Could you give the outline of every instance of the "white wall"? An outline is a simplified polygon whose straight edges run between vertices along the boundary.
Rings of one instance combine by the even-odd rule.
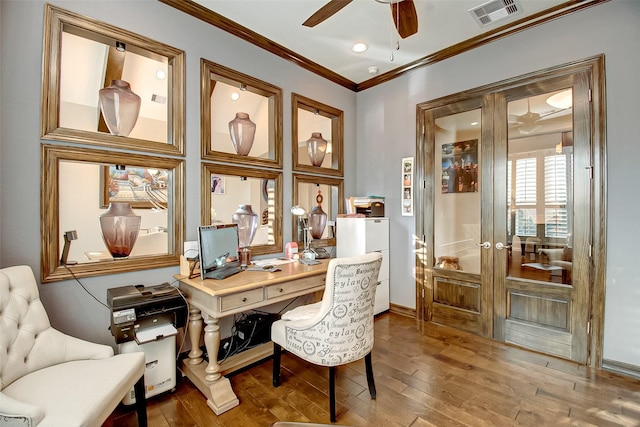
[[[204,58],[280,87],[283,91],[284,197],[284,212],[288,213],[291,206],[291,91],[344,111],[345,163],[345,185],[347,193],[355,192],[355,116],[356,94],[179,11],[156,1],[78,1],[52,1],[54,5],[82,14],[184,50],[186,57],[186,240],[196,240],[196,228],[200,222],[200,58]],[[0,134],[0,207],[0,267],[22,264],[30,265],[39,279],[40,263],[40,97],[44,1],[1,0],[0,5],[0,108],[2,112]],[[41,285],[40,294],[54,326],[79,337],[112,345],[114,341],[107,329],[109,324],[109,311],[97,303],[73,280]],[[81,279],[86,288],[104,303],[107,288],[135,284],[151,285],[171,280],[178,271],[175,267]],[[285,242],[291,240],[291,222],[285,213],[283,223]]]
[[[607,202],[608,206],[605,335],[604,358],[640,367],[640,283],[637,220],[640,204],[634,171],[638,163],[638,108],[640,89],[637,80],[640,67],[640,1],[619,0],[602,4],[506,38],[428,67],[419,69],[392,81],[359,93],[357,99],[357,189],[359,194],[382,194],[387,197],[385,211],[390,220],[391,251],[391,303],[415,308],[415,290],[411,238],[414,231],[414,217],[401,217],[400,180],[401,157],[415,156],[416,104],[530,72],[604,53],[606,63],[608,171],[607,178]]]

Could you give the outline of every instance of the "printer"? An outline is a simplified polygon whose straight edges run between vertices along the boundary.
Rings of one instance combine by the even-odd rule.
[[[187,311],[186,303],[176,288],[164,282],[164,284],[146,287],[141,285],[133,285],[107,289],[107,301],[112,313],[110,330],[115,339],[117,344],[135,340],[140,344],[141,340],[138,334],[147,335],[143,332],[150,328],[156,329],[165,325],[171,325],[175,328],[185,327]]]
[[[176,383],[176,342],[177,328],[185,327],[187,315],[187,304],[176,288],[166,283],[152,286],[133,285],[107,289],[107,301],[111,311],[111,321],[110,330],[115,339],[119,353],[126,353],[138,351],[144,352],[146,361],[145,376],[146,398],[174,388]],[[133,387],[123,400],[124,405],[136,403]]]

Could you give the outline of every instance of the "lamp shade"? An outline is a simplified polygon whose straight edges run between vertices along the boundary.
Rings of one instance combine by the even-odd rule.
[[[252,211],[251,205],[239,205],[237,210],[232,214],[232,222],[238,225],[238,230],[239,244],[242,249],[250,246],[257,230],[258,220],[258,215]]]
[[[328,145],[327,140],[323,139],[321,132],[313,132],[310,138],[306,141],[308,154],[312,165],[318,167],[322,165]]]
[[[114,258],[124,258],[129,256],[138,236],[141,221],[141,217],[136,215],[132,209],[130,203],[120,202],[111,202],[106,213],[100,216],[99,220],[103,239],[109,251]]]
[[[140,97],[131,90],[129,83],[123,80],[112,80],[110,85],[104,88],[99,91],[99,101],[102,114],[106,124],[111,134],[122,136],[128,136],[133,129],[137,121],[139,114],[141,102]]]
[[[317,206],[312,207],[309,212],[308,216],[309,224],[309,231],[313,239],[319,239],[321,238],[327,223],[327,214],[323,210],[321,204],[323,200],[323,197],[319,189],[316,198]]]
[[[240,155],[247,156],[251,149],[254,141],[256,126],[249,118],[249,114],[242,112],[237,112],[235,118],[229,122],[229,130],[231,139],[236,153]]]

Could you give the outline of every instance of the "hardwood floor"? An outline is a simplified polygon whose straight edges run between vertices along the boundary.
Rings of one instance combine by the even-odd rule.
[[[336,383],[337,407],[337,425],[366,426],[504,426],[513,425],[536,426],[640,426],[640,381],[498,343],[461,331],[433,324],[423,324],[413,319],[387,312],[376,319],[376,342],[372,358],[377,390],[377,400],[370,400],[363,360],[337,369]],[[308,364],[285,352],[282,358],[282,385],[275,389],[271,383],[272,364],[269,360],[234,375],[230,379],[241,405],[218,416],[209,409],[203,396],[186,378],[179,378],[176,392],[157,396],[148,400],[149,426],[219,426],[266,427],[277,421],[293,421],[329,424],[328,403],[328,369]],[[135,411],[120,406],[103,425],[107,427],[136,426]]]

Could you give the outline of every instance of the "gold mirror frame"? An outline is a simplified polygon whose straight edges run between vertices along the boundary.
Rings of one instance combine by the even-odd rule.
[[[184,52],[166,45],[102,22],[47,4],[45,8],[45,22],[43,46],[43,67],[41,109],[41,135],[43,139],[58,140],[155,153],[177,155],[184,155],[184,107],[185,67]],[[167,63],[168,71],[166,78],[168,86],[167,91],[167,141],[163,142],[113,135],[107,132],[73,129],[60,126],[62,34],[66,31],[87,39],[101,42],[108,46],[115,46],[117,41],[124,43],[127,50],[160,60]]]
[[[159,157],[120,152],[106,151],[76,147],[43,144],[41,150],[43,168],[41,172],[41,234],[42,238],[41,255],[41,282],[51,282],[75,278],[118,273],[178,265],[184,239],[184,161],[180,159]],[[95,164],[119,164],[150,168],[173,170],[173,184],[170,188],[174,197],[168,201],[168,228],[173,231],[169,236],[169,241],[173,240],[173,245],[168,244],[168,254],[137,256],[124,259],[113,259],[62,266],[60,262],[62,249],[59,244],[62,233],[69,230],[60,230],[59,219],[60,194],[59,181],[59,165],[61,161],[79,162]],[[96,194],[100,193],[101,189],[96,189]],[[96,216],[96,228],[99,220]]]
[[[283,248],[282,228],[283,208],[283,175],[281,171],[273,170],[248,168],[226,165],[202,163],[202,182],[201,193],[202,209],[201,218],[202,224],[206,225],[211,224],[212,197],[211,182],[212,175],[229,176],[255,178],[266,180],[272,180],[276,183],[274,187],[275,195],[273,217],[272,231],[274,238],[274,244],[252,245],[250,248],[253,255],[258,255],[282,252]],[[251,204],[254,208],[254,211],[260,215],[254,207],[260,205],[253,200],[246,204]],[[231,223],[231,218],[228,218],[224,223]],[[234,210],[238,205],[234,205]],[[226,191],[230,191],[227,187]]]
[[[299,184],[326,185],[337,188],[338,193],[336,202],[337,206],[337,214],[344,214],[344,183],[343,179],[331,177],[315,176],[299,174],[293,174],[293,185],[292,200],[293,206],[297,206],[300,202],[299,193]],[[298,239],[300,234],[298,217],[292,214],[292,241],[297,242],[299,247],[303,248],[304,242]],[[330,238],[313,240],[311,246],[316,247],[336,246],[336,235]],[[337,215],[332,218],[333,212],[327,212],[328,216],[328,221],[336,221]],[[301,206],[309,212],[312,206]],[[324,198],[330,197],[332,196],[324,193]]]
[[[293,171],[295,171],[343,177],[343,153],[344,113],[340,110],[305,97],[296,93],[292,93],[292,141]],[[326,118],[331,121],[331,167],[317,166],[301,163],[303,156],[308,156],[306,149],[301,149],[299,144],[300,140],[299,130],[302,126],[300,121],[299,110],[303,110]],[[306,140],[310,136],[303,136]]]
[[[202,159],[247,165],[268,167],[282,169],[282,90],[278,87],[204,59],[201,59],[201,137]],[[246,92],[266,98],[268,105],[268,111],[265,119],[268,127],[267,132],[268,158],[256,157],[228,152],[214,150],[212,138],[214,134],[212,127],[212,114],[216,114],[212,109],[212,97],[217,81],[238,88],[239,94]],[[220,110],[233,110],[228,116],[231,121],[237,112],[232,106],[234,101],[229,100],[229,107],[221,105]],[[228,136],[230,145],[232,139]]]

